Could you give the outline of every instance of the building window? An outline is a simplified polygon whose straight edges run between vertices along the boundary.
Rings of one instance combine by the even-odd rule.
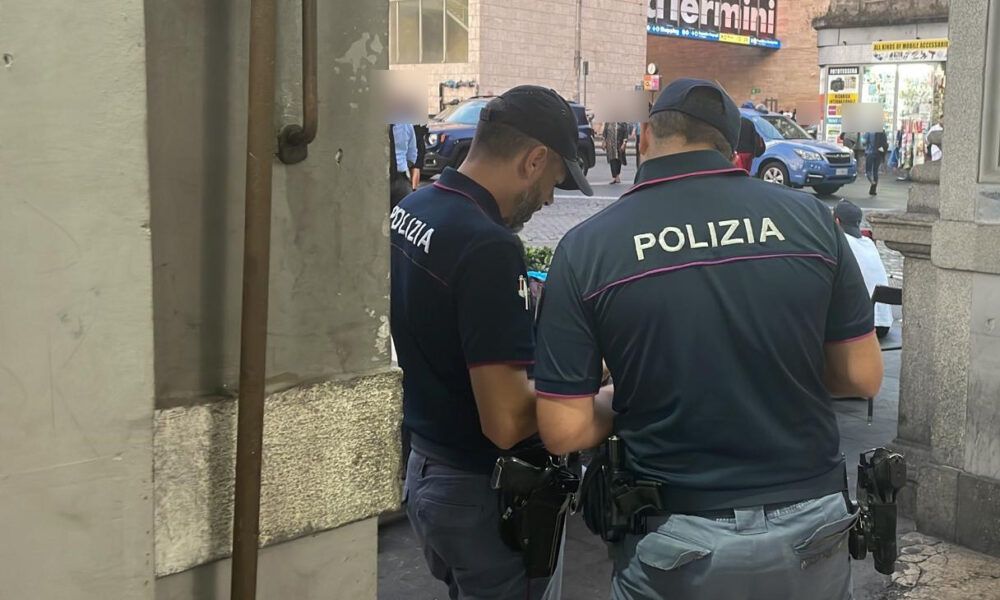
[[[468,62],[468,0],[390,0],[390,54],[393,64],[460,63]]]

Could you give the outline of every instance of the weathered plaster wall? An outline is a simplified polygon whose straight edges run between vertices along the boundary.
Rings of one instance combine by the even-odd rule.
[[[244,183],[249,4],[233,0],[207,3],[195,0],[148,2],[147,22],[150,102],[150,143],[155,305],[157,408],[190,403],[193,398],[223,396],[237,384],[238,370]],[[306,162],[287,167],[275,161],[268,359],[269,382],[277,389],[316,379],[380,369],[389,364],[388,307],[388,245],[382,231],[386,224],[388,185],[383,172],[387,154],[377,102],[369,95],[368,74],[386,66],[386,9],[378,3],[338,0],[319,4],[319,133]],[[275,135],[284,124],[301,121],[300,3],[281,1],[278,19],[278,82]]]
[[[398,505],[399,377],[390,367],[388,313],[387,142],[378,104],[368,83],[374,70],[387,68],[387,13],[384,3],[337,0],[318,3],[319,132],[306,161],[292,166],[274,163],[269,330],[262,503],[262,544],[296,545],[295,538],[368,518]],[[231,532],[235,396],[238,377],[249,7],[247,2],[180,0],[173,2],[147,2],[151,179],[154,279],[156,399],[155,436],[156,575],[164,576],[228,555]],[[299,2],[279,2],[275,136],[285,124],[301,121],[301,19]],[[348,571],[373,583],[377,556],[344,548],[328,549],[338,570],[315,569],[309,585],[331,588]],[[171,589],[165,579],[157,585],[159,595]]]
[[[83,10],[68,10],[65,2],[38,0],[34,2],[3,2],[0,18],[0,236],[0,541],[0,598],[144,599],[152,597],[152,526],[151,435],[153,404],[153,357],[144,35],[142,2],[135,0],[94,0]]]

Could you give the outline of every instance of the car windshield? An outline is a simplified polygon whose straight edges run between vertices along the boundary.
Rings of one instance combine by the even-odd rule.
[[[449,123],[453,123],[474,125],[478,123],[481,111],[487,103],[486,101],[477,101],[460,104],[445,110],[435,118],[435,120]]]
[[[796,123],[786,117],[779,115],[768,115],[761,117],[774,127],[780,134],[782,138],[789,140],[814,139],[809,134]]]
[[[761,137],[766,141],[783,140],[784,138],[778,130],[767,120],[760,116],[749,116],[748,118],[752,121]]]

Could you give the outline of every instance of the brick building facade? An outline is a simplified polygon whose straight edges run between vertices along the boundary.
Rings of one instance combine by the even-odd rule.
[[[819,70],[817,56],[817,35],[812,24],[813,19],[825,13],[831,0],[785,0],[778,3],[777,14],[777,37],[781,42],[781,48],[776,50],[716,42],[701,41],[653,35],[648,35],[648,60],[657,64],[664,83],[679,77],[697,77],[718,80],[740,104],[748,99],[758,103],[774,98],[779,109],[797,109],[801,112],[808,106],[818,115],[819,95]]]
[[[428,114],[438,113],[440,96],[439,83],[451,81],[473,84],[444,89],[445,102],[475,95],[498,94],[518,84],[530,83],[549,86],[569,99],[582,100],[584,84],[588,92],[631,90],[641,83],[646,63],[646,2],[642,0],[466,0],[459,0],[460,5],[467,6],[468,61],[462,62],[413,62],[391,61],[391,70],[417,71],[428,77]],[[390,6],[424,2],[434,5],[442,0],[391,0]],[[585,60],[589,67],[585,80],[577,66],[578,47],[581,65]],[[394,57],[393,46],[400,37],[390,28],[390,58]]]

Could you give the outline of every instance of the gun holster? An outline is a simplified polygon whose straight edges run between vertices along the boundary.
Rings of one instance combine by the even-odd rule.
[[[661,483],[637,480],[624,467],[620,438],[611,436],[588,466],[581,488],[581,502],[585,522],[591,532],[601,537],[605,542],[615,543],[624,539],[625,535],[645,533],[644,517],[664,514],[660,489]]]
[[[882,448],[876,448],[860,455],[857,488],[858,503],[850,503],[849,509],[859,510],[860,515],[849,536],[849,548],[852,559],[863,560],[871,552],[877,571],[884,574],[893,573],[898,555],[896,535],[897,499],[898,492],[905,486],[907,477],[905,456]]]
[[[553,574],[558,562],[566,516],[571,507],[575,508],[575,500],[580,481],[578,476],[552,457],[546,456],[545,464],[539,465],[517,457],[499,457],[493,473],[491,486],[500,492],[500,516],[499,531],[504,543],[512,549],[522,553],[528,578],[547,577]]]

